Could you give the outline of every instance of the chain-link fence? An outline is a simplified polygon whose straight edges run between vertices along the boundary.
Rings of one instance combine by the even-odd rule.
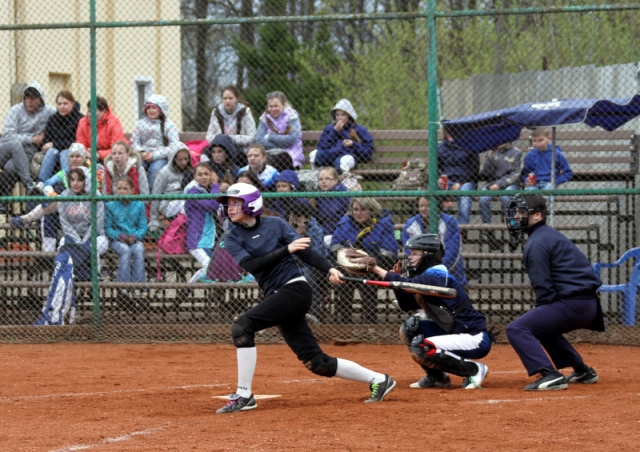
[[[445,248],[443,261],[491,325],[502,326],[533,306],[534,295],[522,262],[522,244],[513,244],[505,223],[506,200],[518,190],[545,190],[549,223],[572,240],[591,262],[614,262],[636,246],[639,141],[636,135],[640,105],[638,97],[640,6],[611,3],[586,7],[563,2],[495,1],[395,1],[321,2],[313,1],[111,0],[98,2],[17,0],[0,5],[0,49],[6,56],[0,83],[6,90],[0,114],[5,119],[0,144],[0,336],[4,341],[83,340],[136,341],[169,340],[194,341],[227,340],[231,319],[263,298],[254,277],[239,267],[223,244],[232,225],[219,217],[217,196],[238,180],[250,183],[264,192],[264,216],[279,216],[330,261],[339,245],[363,248],[388,270],[402,257],[406,239],[423,232],[438,232]],[[319,338],[396,342],[398,324],[407,315],[398,309],[392,291],[358,283],[330,284],[322,272],[297,259],[314,292],[308,319]],[[601,292],[608,332],[583,338],[635,344],[640,336],[636,326],[636,255],[615,268],[602,268],[601,279],[612,292]],[[279,338],[268,329],[259,340]]]

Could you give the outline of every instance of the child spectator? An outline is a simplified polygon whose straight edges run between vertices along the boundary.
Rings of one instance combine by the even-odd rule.
[[[40,166],[38,187],[43,188],[44,182],[52,176],[58,163],[61,170],[66,172],[69,168],[69,159],[68,154],[70,146],[75,142],[78,124],[83,115],[79,112],[80,106],[70,91],[61,91],[56,98],[57,110],[55,114],[49,118],[44,133],[42,149],[45,153],[44,157]]]
[[[111,201],[106,204],[106,214],[105,229],[107,236],[111,241],[109,247],[119,255],[117,282],[146,282],[144,247],[142,240],[147,231],[147,222],[144,204],[140,201],[127,201]],[[129,177],[123,176],[116,181],[117,194],[122,195],[133,195],[134,183]],[[134,289],[134,298],[147,298],[147,290]],[[120,292],[121,296],[128,296],[128,290],[123,288]]]
[[[552,154],[551,133],[549,129],[543,127],[535,129],[531,135],[533,147],[526,155],[522,171],[521,178],[523,184],[527,190],[536,189],[542,190],[556,188],[551,185],[551,170]],[[558,186],[566,182],[572,178],[573,174],[569,164],[563,155],[560,147],[555,146],[555,184]],[[535,174],[535,184],[532,184],[528,177],[531,173]]]
[[[316,199],[318,214],[317,219],[324,232],[326,243],[330,243],[334,231],[339,220],[347,213],[351,199],[347,197],[320,197]],[[324,167],[319,170],[318,177],[318,184],[321,191],[334,192],[344,192],[349,190],[341,183],[337,170],[333,167]]]
[[[223,88],[221,93],[222,97],[222,102],[212,112],[209,125],[206,136],[206,140],[212,145],[214,140],[221,134],[230,136],[233,143],[238,153],[232,157],[233,163],[243,167],[247,162],[246,154],[249,145],[255,141],[256,131],[256,125],[247,101],[242,97],[236,87],[232,85],[228,85]],[[221,187],[221,191],[224,192],[227,190]],[[221,180],[223,178],[218,174]]]
[[[220,188],[221,192],[225,193],[228,187],[235,182],[234,178],[238,173],[238,168],[234,162],[236,158],[236,148],[231,136],[224,134],[218,134],[212,141],[210,146],[204,149],[200,162],[207,162],[212,169],[217,175],[220,182]],[[246,161],[246,154],[244,157]]]
[[[169,159],[169,164],[160,170],[157,174],[153,190],[153,194],[179,194],[183,193],[182,183],[184,178],[190,174],[189,183],[192,178],[192,168],[190,152],[184,143],[178,142],[172,146],[172,152]],[[159,221],[158,216],[160,212],[169,220],[173,218],[184,211],[184,200],[154,200],[151,204],[149,227],[149,231],[155,231],[159,229]]]
[[[452,136],[444,129],[444,140],[438,145],[438,161],[440,174],[448,178],[448,182],[447,186],[444,185],[442,176],[438,181],[438,185],[441,190],[459,190],[463,191],[476,189],[479,167],[479,154],[469,152],[454,144]],[[469,224],[470,218],[471,204],[472,200],[470,196],[460,196],[458,199],[458,224]]]
[[[300,185],[296,172],[291,170],[283,170],[276,178],[276,191],[281,193],[296,192],[300,190]],[[306,203],[311,209],[312,207],[307,199],[294,198],[290,197],[284,198],[277,198],[270,208],[271,212],[278,215],[287,221],[288,214],[291,210],[292,206],[300,202]]]
[[[134,194],[149,194],[149,186],[145,170],[141,165],[141,159],[138,153],[134,152],[126,141],[116,141],[112,147],[112,153],[106,157],[105,161],[104,184],[104,193],[111,195],[116,193],[115,181],[121,177],[126,176],[130,178],[134,184]]]
[[[262,192],[266,191],[262,183],[256,174],[248,170],[244,170],[246,171],[242,171],[238,174],[237,181],[239,183],[246,183],[258,188],[258,190]],[[267,199],[263,200],[266,204]]]
[[[275,167],[278,172],[287,169],[301,169],[306,159],[303,154],[301,124],[298,112],[293,109],[282,92],[276,91],[267,94],[267,108],[260,118],[256,138],[256,142],[262,145],[268,150],[269,158],[269,163]]]
[[[444,254],[442,258],[442,264],[447,268],[449,272],[462,286],[466,286],[467,280],[464,262],[462,255],[462,243],[460,230],[459,226],[454,217],[442,211],[439,216],[438,229],[438,236],[444,247]],[[401,242],[406,243],[410,238],[420,234],[425,234],[429,232],[429,199],[426,197],[418,197],[418,207],[419,213],[407,220],[401,234]],[[410,254],[407,247],[405,251],[407,255]]]
[[[188,218],[187,233],[187,248],[192,256],[202,265],[201,269],[193,275],[189,282],[194,282],[205,275],[216,244],[216,221],[219,202],[215,199],[186,199],[185,204],[185,212]],[[206,163],[200,162],[194,169],[194,180],[183,191],[188,194],[219,194],[220,190],[217,176]]]
[[[148,174],[149,186],[152,191],[157,173],[167,164],[172,147],[180,141],[178,127],[168,118],[169,108],[166,96],[154,94],[144,104],[145,117],[137,121],[131,136],[131,143],[132,149],[138,152],[143,160],[142,164]]]
[[[346,99],[341,99],[330,112],[332,123],[325,127],[318,141],[318,149],[310,153],[309,157],[313,167],[334,166],[340,173],[347,172],[356,167],[358,163],[365,163],[371,159],[374,148],[373,139],[365,127],[356,123],[357,115],[350,101]]]
[[[106,158],[111,152],[113,144],[118,141],[122,141],[128,143],[124,136],[124,134],[120,119],[115,115],[109,106],[105,98],[99,96],[96,98],[97,106],[96,110],[97,124],[97,151],[100,161],[104,162]],[[86,104],[89,111],[87,115],[80,119],[76,133],[76,142],[82,143],[87,149],[91,149],[91,125],[90,120],[91,116],[90,111],[91,105],[90,101]]]
[[[275,168],[267,164],[267,154],[265,148],[260,144],[251,144],[247,152],[248,165],[239,170],[238,175],[242,172],[248,170],[256,174],[266,189],[270,189],[274,188],[275,180],[279,173]]]

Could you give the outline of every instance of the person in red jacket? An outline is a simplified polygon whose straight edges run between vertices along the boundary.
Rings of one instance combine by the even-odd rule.
[[[97,146],[97,150],[100,162],[104,162],[105,158],[111,153],[111,149],[114,143],[118,141],[124,141],[130,143],[125,139],[122,125],[120,120],[113,112],[109,106],[106,99],[101,96],[96,97],[97,107],[96,116],[97,114],[97,131],[98,135]],[[84,144],[87,149],[91,149],[91,133],[90,112],[79,121],[76,136],[76,142]],[[88,108],[90,111],[90,102],[87,103]]]

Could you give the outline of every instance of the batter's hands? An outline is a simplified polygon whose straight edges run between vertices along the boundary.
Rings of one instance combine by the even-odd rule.
[[[402,265],[401,261],[397,261],[391,271],[391,273],[397,274],[401,274],[402,270]]]
[[[307,237],[303,238],[300,238],[295,240],[288,245],[288,249],[290,254],[294,254],[295,252],[307,249],[310,245],[311,241],[311,239]]]
[[[344,275],[341,272],[335,268],[331,268],[329,271],[329,281],[332,283],[339,284],[343,284],[346,282],[342,280],[339,278]]]

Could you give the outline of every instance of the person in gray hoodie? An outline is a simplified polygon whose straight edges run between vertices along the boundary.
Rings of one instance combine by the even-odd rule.
[[[153,194],[183,194],[182,181],[186,174],[192,172],[192,165],[190,152],[184,143],[179,142],[171,146],[173,147],[169,156],[169,163],[159,171],[156,177],[153,189]],[[184,213],[184,200],[155,200],[151,204],[149,231],[154,231],[158,230],[160,225],[158,217],[159,213],[170,219],[176,216],[180,213]]]
[[[45,128],[48,120],[57,110],[52,106],[45,104],[44,92],[38,82],[34,81],[27,85],[23,92],[23,101],[11,107],[4,120],[4,125],[2,135],[0,139],[0,169],[16,171],[21,183],[29,189],[33,185],[33,179],[30,173],[30,162],[34,155],[40,148],[43,143]]]

